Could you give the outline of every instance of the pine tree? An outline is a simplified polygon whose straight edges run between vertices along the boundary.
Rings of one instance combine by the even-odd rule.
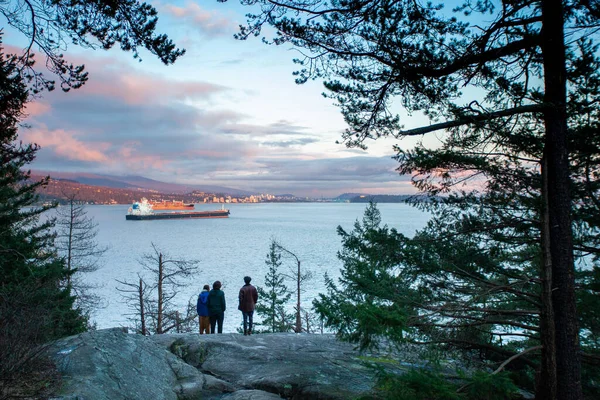
[[[257,287],[260,299],[256,307],[257,314],[262,317],[261,325],[266,327],[268,332],[288,332],[293,325],[294,315],[286,311],[286,306],[289,302],[292,294],[284,283],[285,278],[279,271],[281,264],[281,256],[277,242],[273,240],[270,245],[270,250],[265,261],[269,269],[268,273],[265,276],[265,288]]]
[[[55,243],[59,255],[64,258],[67,269],[70,273],[66,283],[71,286],[73,292],[76,296],[76,304],[87,316],[101,305],[101,298],[92,292],[97,286],[86,282],[84,275],[97,271],[100,266],[100,260],[103,254],[107,251],[107,247],[100,246],[96,240],[98,232],[98,225],[93,218],[88,216],[84,205],[78,204],[75,194],[67,195],[67,204],[58,208],[57,212],[56,227],[57,237]]]
[[[261,35],[264,24],[274,27],[273,39],[263,38],[266,43],[293,45],[300,49],[296,82],[303,83],[311,79],[325,79],[326,95],[336,100],[348,125],[342,137],[348,146],[366,147],[367,140],[389,135],[398,139],[437,132],[446,143],[471,137],[470,145],[477,146],[495,137],[498,129],[506,131],[515,126],[517,132],[514,143],[522,137],[528,123],[540,140],[522,142],[524,146],[531,144],[541,151],[541,181],[540,245],[544,269],[540,274],[546,285],[542,293],[545,306],[543,332],[549,357],[547,366],[557,384],[555,393],[550,394],[549,399],[581,399],[580,375],[581,365],[576,314],[575,276],[570,163],[572,159],[569,132],[571,121],[567,103],[572,87],[568,86],[569,74],[576,65],[571,56],[577,52],[578,40],[588,38],[597,43],[596,29],[600,21],[597,3],[577,0],[489,1],[461,1],[451,4],[407,0],[337,1],[267,0],[241,1],[253,7],[246,26],[241,27],[238,39]],[[469,146],[449,154],[447,158],[431,158],[427,168],[435,175],[465,182],[470,170],[454,167],[455,160],[462,166],[463,156],[470,157]],[[426,117],[429,122],[413,129],[406,129],[398,108]],[[492,144],[486,148],[487,155],[497,154]],[[401,161],[401,172],[409,168]],[[598,135],[589,130],[588,136]]]
[[[346,145],[365,148],[367,140],[389,135],[399,139],[438,131],[441,139],[449,146],[458,141],[458,146],[441,157],[422,158],[424,169],[413,169],[400,158],[400,172],[412,174],[422,172],[454,184],[465,182],[484,163],[501,167],[508,179],[514,173],[509,168],[516,161],[534,164],[540,169],[538,236],[541,252],[539,278],[543,281],[542,300],[544,305],[542,331],[547,359],[548,387],[557,391],[546,394],[548,399],[581,399],[580,374],[581,366],[576,305],[572,194],[573,175],[569,164],[573,159],[570,135],[576,115],[567,103],[574,87],[567,83],[574,69],[582,67],[571,57],[578,53],[579,40],[597,41],[596,29],[600,21],[597,3],[577,0],[491,1],[460,1],[448,7],[442,3],[407,0],[393,1],[381,0],[363,1],[241,0],[252,8],[247,25],[240,28],[239,39],[260,35],[265,23],[274,28],[273,39],[262,38],[267,43],[292,45],[300,49],[296,82],[303,83],[311,79],[325,79],[326,95],[336,100],[349,127],[342,135]],[[533,160],[495,150],[498,143],[518,145],[540,155]],[[398,110],[401,105],[409,114],[418,113],[430,121],[419,127],[406,130]],[[593,141],[598,132],[592,128],[584,134]],[[503,168],[500,157],[505,155],[509,162]],[[473,157],[471,146],[483,150]]]
[[[0,342],[1,375],[5,380],[21,370],[37,357],[38,346],[52,339],[81,332],[85,329],[86,321],[74,307],[74,300],[68,285],[62,285],[70,277],[64,263],[56,254],[54,247],[54,236],[51,231],[52,221],[39,222],[39,217],[48,207],[36,207],[36,189],[45,184],[47,180],[35,182],[30,179],[29,173],[23,170],[35,157],[38,147],[32,144],[24,144],[17,141],[17,127],[23,116],[22,111],[28,96],[26,87],[18,71],[15,57],[5,57],[0,49]]]
[[[396,342],[401,341],[406,327],[406,303],[399,300],[400,296],[408,296],[410,282],[405,279],[398,267],[400,262],[399,252],[403,246],[402,241],[404,237],[395,230],[381,225],[381,216],[375,202],[370,202],[365,211],[362,222],[356,221],[353,229],[349,234],[339,225],[338,232],[342,241],[342,250],[338,252],[338,258],[344,263],[338,283],[326,276],[327,294],[321,294],[313,302],[314,307],[327,326],[334,328],[337,335],[346,340],[360,344],[361,348],[377,347],[381,339],[388,338]]]
[[[537,398],[545,398],[555,380],[541,377],[535,382],[536,373],[544,372],[543,364],[548,356],[544,353],[542,283],[539,277],[542,257],[539,245],[539,196],[532,187],[523,187],[522,195],[518,199],[505,190],[465,198],[453,197],[441,202],[433,201],[424,205],[433,217],[426,226],[410,239],[380,225],[379,213],[370,204],[361,224],[357,222],[353,231],[349,234],[339,227],[343,248],[339,255],[343,263],[342,275],[338,282],[327,279],[327,293],[320,295],[314,304],[327,326],[334,329],[338,336],[367,348],[383,342],[417,344],[450,354],[455,360],[462,355],[464,364],[496,372],[507,370],[521,387],[537,393]],[[593,268],[583,265],[577,276],[579,302],[583,307],[579,314],[585,370],[583,384],[585,395],[594,398],[600,390],[596,384],[600,371],[597,365],[599,329],[597,291],[600,286],[600,276],[597,261],[587,259]],[[581,247],[593,251],[591,233],[599,230],[587,227],[574,237]],[[515,185],[527,181],[511,178],[504,183]]]

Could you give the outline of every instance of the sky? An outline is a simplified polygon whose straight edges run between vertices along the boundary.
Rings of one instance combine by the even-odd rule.
[[[399,194],[413,193],[409,176],[399,176],[392,146],[396,144],[408,149],[417,139],[411,138],[399,143],[393,139],[381,139],[368,143],[368,150],[349,149],[343,144],[337,144],[346,125],[334,102],[321,96],[324,89],[320,80],[297,85],[292,74],[296,67],[292,61],[299,53],[289,45],[269,46],[261,43],[260,38],[238,41],[233,38],[248,11],[235,1],[220,3],[213,1],[196,2],[186,0],[169,2],[149,0],[159,13],[158,32],[167,34],[186,54],[169,67],[144,50],[140,52],[142,62],[117,48],[106,51],[68,47],[64,53],[66,59],[75,64],[85,64],[90,79],[82,88],[65,93],[59,90],[47,93],[26,106],[28,128],[20,129],[20,140],[38,143],[42,147],[31,168],[45,171],[82,172],[116,175],[137,175],[165,182],[216,185],[264,193],[319,197],[333,197],[342,193]],[[25,47],[24,37],[6,28],[3,41],[8,49]],[[405,127],[422,125],[422,121],[409,121]]]

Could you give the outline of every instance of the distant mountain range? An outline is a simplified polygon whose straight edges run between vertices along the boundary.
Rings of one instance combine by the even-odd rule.
[[[135,175],[120,176],[79,172],[62,172],[38,170],[31,170],[32,176],[37,177],[49,176],[56,181],[62,181],[65,187],[60,189],[57,187],[46,192],[63,190],[76,184],[87,186],[86,190],[91,191],[91,187],[103,187],[117,190],[117,192],[110,192],[112,196],[117,197],[126,203],[132,198],[140,197],[137,191],[148,192],[146,196],[154,196],[150,193],[158,193],[168,195],[185,195],[194,192],[200,192],[236,196],[248,196],[260,194],[257,192],[253,192],[227,187],[212,185],[194,185],[163,182]],[[377,195],[361,193],[344,193],[332,200],[355,202],[366,202],[373,200],[379,203],[386,203],[405,202],[411,195]],[[278,197],[295,198],[293,194],[279,194]]]
[[[135,175],[127,176],[117,176],[100,174],[73,172],[62,172],[50,171],[32,170],[32,175],[37,176],[49,176],[54,179],[59,180],[66,180],[92,186],[100,186],[119,189],[136,189],[156,191],[163,193],[182,194],[189,193],[193,191],[200,191],[208,193],[218,193],[227,194],[235,196],[249,196],[257,193],[232,188],[212,185],[191,185],[162,182]]]

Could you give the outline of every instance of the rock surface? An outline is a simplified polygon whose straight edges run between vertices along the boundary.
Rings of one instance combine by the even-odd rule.
[[[280,333],[245,336],[237,334],[211,335],[169,335],[153,336],[152,340],[170,349],[189,364],[203,372],[243,388],[259,389],[277,394],[284,398],[303,399],[347,399],[371,392],[374,381],[373,371],[365,366],[357,351],[349,344],[340,342],[330,335],[301,335]]]
[[[63,385],[58,399],[129,399],[133,400],[184,399],[269,400],[284,398],[289,399],[351,399],[372,393],[375,372],[365,366],[359,354],[351,345],[339,342],[329,335],[266,334],[247,336],[236,334],[212,335],[184,334],[145,336],[128,334],[119,328],[89,332],[60,340],[53,345],[50,351],[63,377]]]
[[[58,398],[71,399],[164,399],[197,398],[197,393],[201,392],[206,383],[205,376],[197,370],[143,336],[126,334],[121,328],[89,332],[59,340],[52,346],[50,351],[63,378],[62,395]]]

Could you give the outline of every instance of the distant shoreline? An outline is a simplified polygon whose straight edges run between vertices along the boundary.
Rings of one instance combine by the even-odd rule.
[[[63,179],[50,179],[47,185],[38,189],[39,204],[55,202],[66,204],[69,197],[74,197],[78,203],[85,204],[108,205],[127,205],[145,198],[155,202],[162,202],[181,201],[185,203],[204,204],[238,204],[261,203],[367,203],[372,200],[378,203],[405,203],[416,195],[401,195],[346,193],[333,198],[314,198],[285,194],[277,195],[260,193],[245,195],[238,195],[220,192],[193,191],[186,193],[169,193],[143,188],[129,188],[100,186],[85,184],[73,180]],[[32,176],[32,179],[40,179],[43,177]]]
[[[274,201],[231,203],[211,203],[197,202],[192,204],[205,205],[224,205],[228,206],[233,204],[236,205],[247,205],[270,204],[290,204],[295,203],[299,204],[314,203],[349,204],[367,204],[370,200],[363,201],[361,200],[346,200],[342,201],[333,199],[311,199],[309,200]],[[129,206],[133,203],[106,203],[91,201],[87,201],[77,200],[77,204],[105,206]],[[39,201],[34,205],[40,206],[45,204],[48,205],[55,201],[60,207],[69,204],[63,199],[47,199],[43,201]],[[408,200],[402,200],[394,201],[390,200],[386,201],[376,201],[377,204],[407,204]]]

